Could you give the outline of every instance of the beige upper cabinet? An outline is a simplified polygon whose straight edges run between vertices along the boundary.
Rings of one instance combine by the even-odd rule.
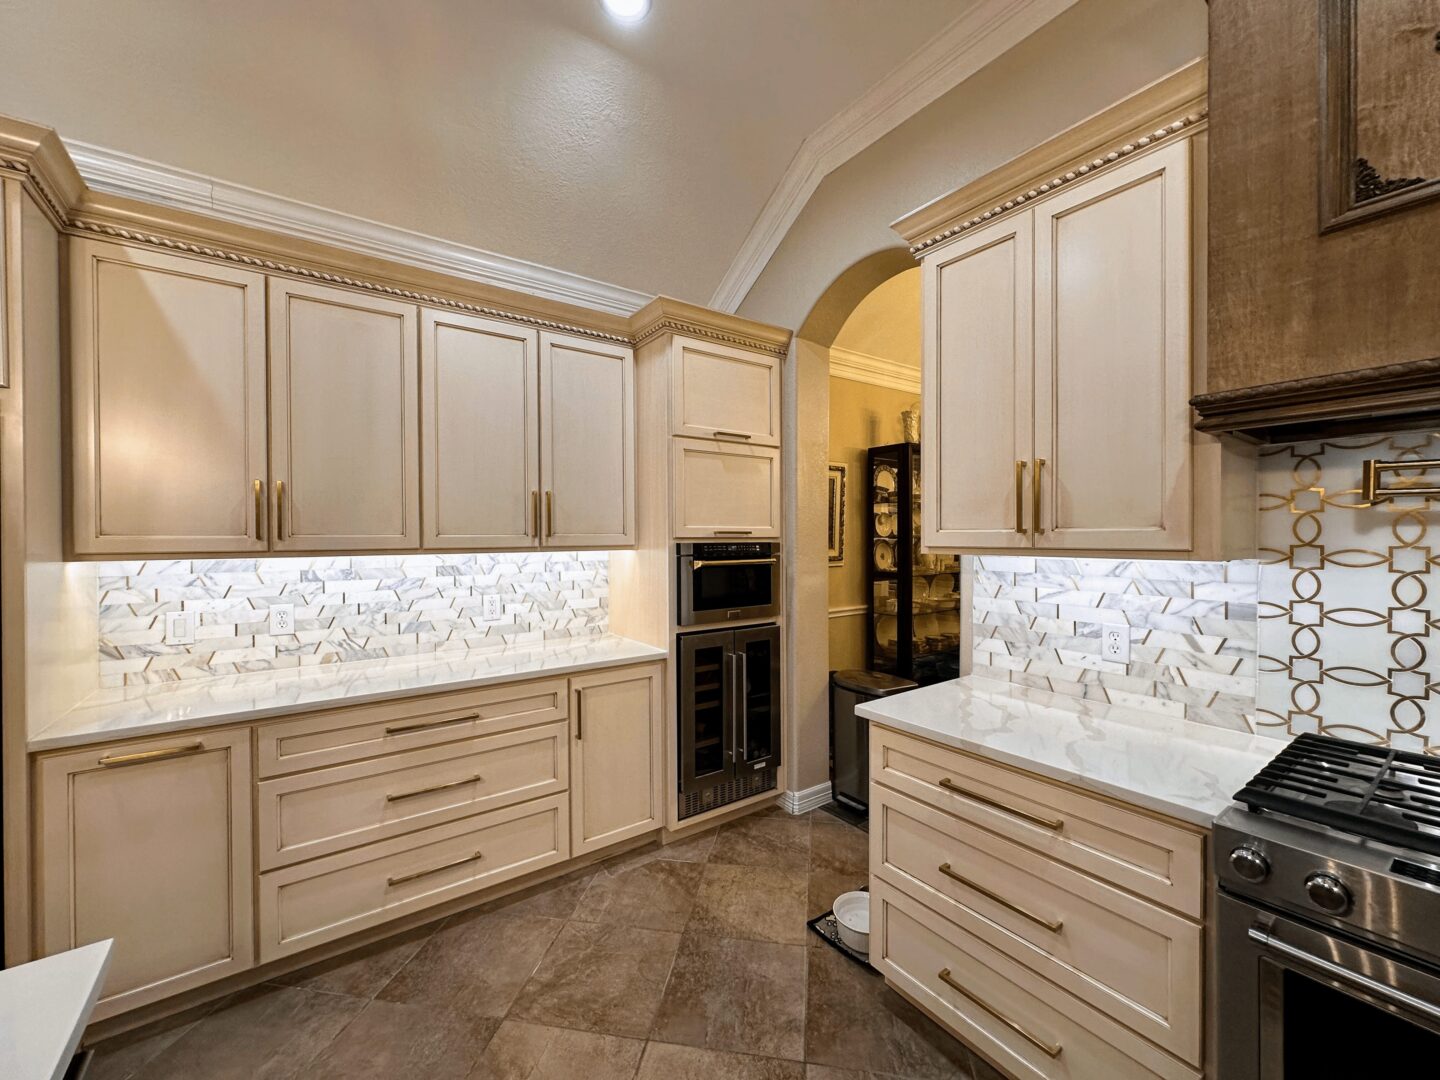
[[[656,664],[577,676],[570,679],[571,749],[570,763],[572,855],[580,855],[661,827],[664,819],[663,781],[664,763],[662,732],[664,665]]]
[[[416,306],[344,290],[276,278],[270,280],[271,460],[274,477],[275,551],[412,549],[420,547],[419,494],[418,312]]]
[[[263,551],[267,549],[264,492],[268,480],[264,276],[247,270],[136,247],[72,238],[69,242],[73,457],[73,547],[78,555]]]
[[[550,547],[593,547],[634,545],[635,541],[635,444],[634,353],[628,346],[543,331],[540,335],[540,421],[543,537]]]
[[[1154,550],[1185,550],[1191,546],[1191,307],[1190,146],[1183,140],[1127,162],[1038,204],[1035,209],[1035,460],[1046,464],[1030,480],[1038,490],[1039,521],[1031,521],[1036,547]]]
[[[743,445],[714,440],[673,438],[672,521],[676,538],[725,537],[779,537],[781,529],[781,489],[780,450],[774,447]]]
[[[922,536],[929,547],[1003,549],[1029,546],[1025,484],[1032,454],[1033,236],[1031,216],[1023,213],[978,229],[927,258],[923,265],[923,443],[928,466],[922,469]]]
[[[425,309],[421,311],[421,380],[423,459],[425,486],[423,541],[426,547],[483,550],[530,547],[538,543],[540,482],[539,392],[539,333],[511,323]]]
[[[757,445],[778,446],[780,442],[780,361],[778,357],[677,335],[672,342],[672,431],[673,435],[749,442]]]
[[[253,963],[253,883],[249,730],[237,729],[70,751],[40,758],[36,767],[39,948],[44,956],[108,938],[115,940],[111,963],[95,1014],[97,1020],[245,970]]]

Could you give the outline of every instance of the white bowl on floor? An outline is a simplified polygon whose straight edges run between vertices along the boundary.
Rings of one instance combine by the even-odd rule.
[[[854,891],[842,894],[835,900],[833,910],[841,939],[848,947],[857,952],[868,955],[868,947],[870,912],[870,895],[866,892]]]

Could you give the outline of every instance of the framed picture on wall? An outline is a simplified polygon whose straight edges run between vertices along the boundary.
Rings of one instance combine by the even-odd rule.
[[[833,565],[842,565],[844,561],[845,547],[845,508],[847,473],[847,466],[843,464],[830,463],[827,474],[828,492],[827,544],[829,563]]]

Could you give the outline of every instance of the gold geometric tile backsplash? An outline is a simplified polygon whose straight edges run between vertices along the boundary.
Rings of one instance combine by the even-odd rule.
[[[1260,451],[1258,643],[1256,730],[1284,736],[1316,732],[1408,750],[1440,753],[1440,519],[1440,505],[1425,497],[1394,498],[1367,504],[1361,490],[1365,460],[1402,461],[1440,457],[1440,433],[1421,432],[1347,438],[1267,447]],[[1440,484],[1440,469],[1394,471],[1383,478],[1387,488]]]

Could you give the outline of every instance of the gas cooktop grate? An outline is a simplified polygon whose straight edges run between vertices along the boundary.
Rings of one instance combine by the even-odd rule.
[[[1302,734],[1292,741],[1234,797],[1254,811],[1272,811],[1429,854],[1440,855],[1440,760],[1411,752],[1393,750],[1320,735]]]

